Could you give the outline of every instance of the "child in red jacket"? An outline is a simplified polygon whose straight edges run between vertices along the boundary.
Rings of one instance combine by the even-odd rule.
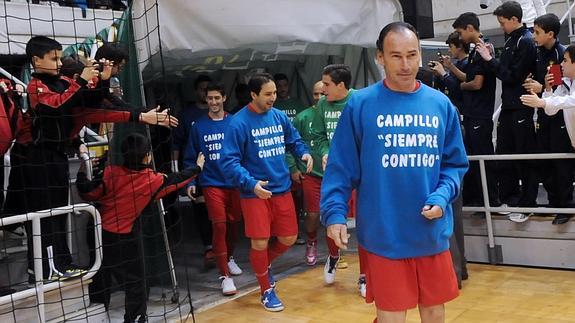
[[[167,175],[153,171],[150,167],[151,157],[151,144],[145,136],[136,133],[128,135],[121,144],[121,151],[124,161],[122,166],[112,165],[104,166],[101,161],[92,180],[88,180],[83,164],[78,173],[76,183],[81,196],[86,200],[97,202],[97,208],[101,215],[102,227],[103,260],[101,269],[94,278],[94,284],[101,284],[102,298],[107,309],[109,305],[112,275],[119,282],[124,282],[122,287],[125,291],[125,322],[146,322],[147,292],[140,235],[139,216],[146,206],[152,201],[160,199],[166,195],[187,185],[202,170],[204,163],[203,153],[198,156],[195,166],[179,172]]]

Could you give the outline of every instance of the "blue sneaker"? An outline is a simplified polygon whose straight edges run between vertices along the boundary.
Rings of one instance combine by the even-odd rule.
[[[283,311],[284,307],[282,303],[277,297],[273,288],[269,288],[271,289],[266,290],[262,296],[261,297],[261,302],[264,307],[267,311],[276,312]]]
[[[268,268],[268,275],[270,286],[273,288],[275,288],[276,284],[276,281],[273,275],[271,270],[271,266],[269,267]]]

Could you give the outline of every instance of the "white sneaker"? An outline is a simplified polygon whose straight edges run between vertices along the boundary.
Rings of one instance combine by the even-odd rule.
[[[222,293],[223,295],[228,296],[235,295],[237,292],[237,290],[234,283],[232,278],[230,277],[222,276],[219,278],[223,281],[221,283]]]
[[[330,265],[330,258],[331,258],[328,254],[324,267],[324,280],[326,284],[333,284],[335,280],[336,272],[337,268],[337,264],[339,260],[339,256],[337,259],[338,260],[334,262],[336,263]]]
[[[358,286],[360,294],[363,298],[366,298],[366,280],[365,276],[360,276],[359,280],[358,281]]]
[[[516,223],[522,223],[528,220],[531,215],[532,214],[524,213],[514,213],[516,212],[508,214],[508,218],[509,220]]]
[[[233,257],[230,257],[227,266],[228,264],[228,267],[230,274],[235,276],[240,275],[243,273],[242,269],[237,265]]]
[[[494,212],[495,214],[504,215],[509,215],[512,213],[509,211],[501,211],[499,212]],[[506,208],[509,206],[506,204],[502,204],[499,206],[498,207]]]

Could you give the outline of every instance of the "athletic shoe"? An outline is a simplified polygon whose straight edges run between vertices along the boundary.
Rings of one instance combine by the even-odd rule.
[[[518,223],[522,223],[528,220],[531,215],[532,214],[523,213],[519,213],[513,212],[508,215],[508,219],[513,222]]]
[[[88,272],[85,270],[77,268],[71,268],[62,272],[58,271],[53,272],[51,277],[48,279],[51,281],[61,281],[69,279],[78,277]]]
[[[243,273],[242,269],[237,265],[233,257],[230,257],[227,266],[228,264],[228,267],[230,274],[235,276],[240,275]]]
[[[235,295],[237,292],[233,279],[231,277],[221,276],[220,279],[222,280],[221,285],[222,293],[224,296],[228,296]]]
[[[216,263],[215,259],[215,255],[212,249],[209,249],[204,252],[204,267],[206,270],[211,268],[215,267]]]
[[[271,266],[269,266],[268,269],[268,277],[271,288],[275,288],[276,286],[276,282],[275,278],[272,273],[271,268]]]
[[[343,257],[344,256],[340,256],[337,266],[337,269],[345,269],[349,267],[347,266],[349,266],[347,262]]]
[[[559,225],[567,223],[573,216],[574,215],[566,214],[557,214],[552,222],[553,225]]]
[[[312,266],[316,265],[318,252],[317,249],[317,241],[308,241],[306,247],[306,261],[307,265]]]
[[[366,298],[366,280],[365,276],[360,276],[358,282],[358,286],[360,294],[363,298]]]
[[[282,303],[278,298],[275,293],[275,290],[272,288],[268,289],[268,291],[267,289],[261,297],[261,302],[264,307],[267,311],[276,312],[283,311],[284,307]]]
[[[306,240],[303,238],[298,234],[295,244],[298,245],[302,245],[306,243]]]
[[[340,258],[339,257],[335,258],[332,257],[328,255],[328,256],[325,263],[324,270],[324,280],[326,284],[333,284],[335,280],[336,272],[337,268],[337,264]]]
[[[512,213],[509,211],[501,211],[499,212],[493,212],[500,215],[509,215]],[[498,207],[506,208],[509,206],[506,204],[502,204],[500,205],[496,206]],[[494,207],[493,204],[492,207]]]

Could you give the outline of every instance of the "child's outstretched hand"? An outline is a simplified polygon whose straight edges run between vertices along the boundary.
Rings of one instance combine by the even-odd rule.
[[[197,165],[203,170],[203,169],[205,162],[205,158],[204,154],[200,152],[198,155],[196,162]]]

